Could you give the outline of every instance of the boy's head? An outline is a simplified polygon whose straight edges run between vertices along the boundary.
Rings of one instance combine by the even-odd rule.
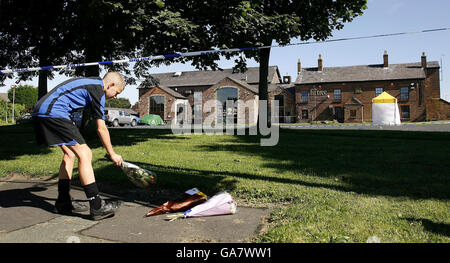
[[[107,99],[114,98],[123,91],[125,87],[125,83],[123,77],[120,73],[116,72],[107,72],[103,78],[103,80],[105,95]]]

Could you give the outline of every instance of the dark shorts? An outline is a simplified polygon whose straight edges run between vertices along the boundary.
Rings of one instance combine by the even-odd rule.
[[[78,128],[73,121],[66,119],[60,118],[33,117],[33,121],[36,139],[37,143],[40,145],[44,144],[49,146],[66,145],[85,144],[85,141],[80,132]]]

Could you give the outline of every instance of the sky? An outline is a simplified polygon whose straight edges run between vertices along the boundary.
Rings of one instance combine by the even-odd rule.
[[[272,48],[269,65],[278,67],[282,76],[289,74],[294,81],[297,76],[297,60],[301,60],[302,67],[317,67],[317,60],[320,53],[322,55],[324,67],[348,66],[375,64],[383,64],[383,54],[386,49],[391,64],[419,62],[423,51],[427,57],[427,61],[438,61],[441,67],[440,84],[442,98],[450,102],[450,30],[434,32],[387,37],[312,44]],[[450,28],[450,20],[449,16],[450,0],[368,0],[367,8],[362,16],[357,17],[351,22],[346,24],[342,30],[334,31],[329,40],[406,32],[413,32],[432,29]],[[184,71],[192,71],[197,70],[188,64],[175,63],[168,66],[162,66],[151,69],[149,73],[158,73]],[[129,85],[122,94],[117,97],[122,98],[128,98],[132,104],[138,102],[138,94],[137,85]],[[68,78],[64,76],[56,76],[54,80],[48,81],[49,90]],[[221,59],[218,63],[221,68],[231,68],[234,64],[234,59],[229,60]],[[14,80],[10,81],[5,81],[6,87],[0,87],[0,93],[7,92]],[[247,67],[256,67],[260,66],[253,59],[247,59]],[[37,86],[38,82],[37,78],[30,81],[18,83]],[[298,39],[293,39],[291,43],[300,43]],[[161,55],[163,54],[148,54],[148,56]],[[198,50],[188,50],[189,52]]]

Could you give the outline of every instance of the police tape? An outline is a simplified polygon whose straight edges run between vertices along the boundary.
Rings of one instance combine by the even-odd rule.
[[[0,75],[5,74],[29,72],[57,69],[72,68],[89,66],[115,64],[130,63],[145,61],[161,60],[180,57],[189,57],[206,55],[220,53],[227,53],[251,51],[256,51],[262,49],[272,48],[293,46],[325,43],[332,42],[355,40],[374,38],[398,36],[402,35],[434,32],[450,30],[448,26],[447,28],[443,28],[405,32],[385,34],[357,37],[343,38],[320,41],[308,42],[293,43],[276,45],[255,47],[225,49],[188,52],[177,52],[170,54],[127,59],[104,61],[99,62],[79,63],[52,66],[32,67],[0,70]]]
[[[57,69],[72,68],[90,66],[101,65],[114,64],[131,63],[143,61],[161,60],[166,59],[181,57],[188,57],[205,55],[219,53],[230,53],[235,52],[254,51],[265,48],[276,47],[274,46],[266,46],[262,47],[239,48],[227,49],[212,50],[202,51],[188,52],[182,53],[178,52],[170,54],[153,56],[126,59],[105,61],[97,62],[81,63],[77,63],[62,65],[50,66],[34,67],[11,69],[0,70],[0,75],[3,74],[17,73],[30,72],[36,71]]]

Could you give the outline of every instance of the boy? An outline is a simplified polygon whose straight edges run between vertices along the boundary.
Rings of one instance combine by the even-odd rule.
[[[57,213],[66,213],[87,211],[87,207],[71,200],[70,192],[70,184],[75,158],[78,158],[78,166],[81,183],[89,201],[90,215],[93,220],[99,220],[113,216],[115,212],[120,206],[120,202],[105,201],[100,198],[92,166],[92,153],[74,122],[71,118],[71,114],[75,111],[82,108],[90,108],[97,125],[97,133],[103,145],[113,162],[118,166],[122,165],[123,158],[114,152],[110,139],[109,131],[106,126],[104,113],[105,99],[114,98],[123,91],[125,85],[122,75],[117,72],[108,72],[103,79],[97,78],[74,78],[61,83],[39,100],[34,108],[33,115],[36,138],[38,144],[45,144],[49,146],[59,146],[62,150],[64,155],[60,167],[58,177],[58,197],[54,207]]]

